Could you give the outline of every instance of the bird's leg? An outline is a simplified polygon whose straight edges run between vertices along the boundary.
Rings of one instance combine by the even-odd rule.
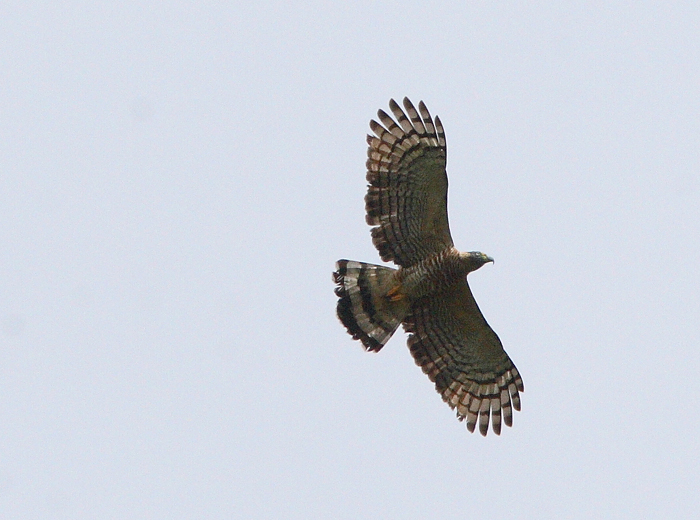
[[[386,297],[391,301],[399,301],[407,296],[401,291],[403,285],[399,283],[391,288],[387,293]]]

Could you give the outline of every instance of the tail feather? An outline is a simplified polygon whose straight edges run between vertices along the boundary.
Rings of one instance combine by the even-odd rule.
[[[396,270],[392,268],[347,260],[339,260],[336,264],[336,270],[332,275],[336,284],[335,293],[339,298],[337,306],[337,316],[354,339],[359,339],[367,351],[378,351],[386,344],[403,320],[409,310],[409,304],[405,299],[393,300],[387,295],[392,288],[392,275]]]

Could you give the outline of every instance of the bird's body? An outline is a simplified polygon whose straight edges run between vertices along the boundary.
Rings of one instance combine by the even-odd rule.
[[[399,268],[396,274],[396,279],[403,289],[404,292],[413,302],[424,296],[441,294],[452,289],[458,282],[466,277],[468,273],[477,269],[487,261],[492,261],[480,253],[461,253],[452,247],[429,256],[412,266]]]
[[[359,339],[367,350],[379,351],[402,323],[409,334],[408,345],[416,362],[430,378],[445,401],[456,411],[459,419],[467,419],[468,430],[473,431],[478,418],[481,433],[486,436],[490,418],[494,432],[500,434],[501,418],[509,427],[512,423],[512,408],[520,409],[519,391],[524,391],[519,373],[503,349],[500,340],[484,319],[473,297],[466,278],[468,273],[494,260],[480,252],[461,253],[454,248],[447,218],[446,140],[439,117],[433,121],[424,103],[419,104],[420,116],[409,100],[404,98],[406,113],[391,99],[390,106],[396,121],[380,109],[378,116],[384,126],[372,120],[370,126],[377,136],[368,136],[366,220],[372,227],[372,237],[382,259],[399,265],[399,269],[347,260],[338,260],[335,274],[338,316],[354,339]]]

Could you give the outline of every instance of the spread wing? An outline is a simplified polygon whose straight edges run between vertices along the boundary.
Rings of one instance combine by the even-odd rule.
[[[487,435],[490,417],[494,433],[500,434],[502,417],[507,426],[512,426],[512,409],[521,410],[519,393],[525,390],[518,371],[504,350],[499,338],[486,322],[476,303],[466,280],[447,293],[422,299],[415,303],[409,316],[405,319],[404,327],[410,334],[408,344],[415,361],[435,384],[437,390],[448,405],[455,410],[460,420],[467,419],[467,428],[473,433],[478,417],[480,434]]]
[[[407,97],[403,99],[406,114],[394,100],[390,100],[390,107],[396,121],[382,110],[377,111],[382,125],[373,120],[369,124],[376,136],[368,136],[367,179],[369,183],[368,192],[365,198],[367,224],[376,226],[371,230],[374,244],[383,260],[407,267],[416,263],[430,255],[453,246],[448,221],[447,206],[446,142],[442,124],[437,116],[434,122],[423,102],[419,104],[420,115]]]

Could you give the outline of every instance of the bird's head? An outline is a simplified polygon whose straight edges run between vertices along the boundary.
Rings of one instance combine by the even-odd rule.
[[[468,270],[467,272],[471,272],[476,270],[485,264],[490,262],[493,263],[494,259],[481,252],[467,252],[465,253],[459,253]]]

